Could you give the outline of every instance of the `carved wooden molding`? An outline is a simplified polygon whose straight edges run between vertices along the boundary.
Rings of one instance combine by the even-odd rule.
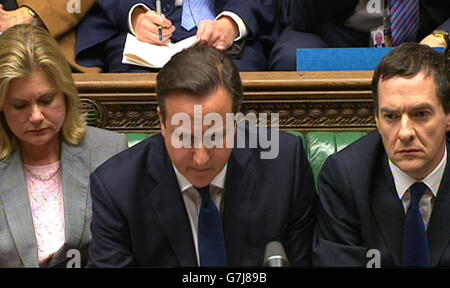
[[[245,92],[242,110],[244,114],[251,112],[256,114],[263,113],[279,113],[279,129],[304,131],[319,130],[373,130],[375,126],[372,110],[372,101],[370,87],[372,72],[311,72],[307,73],[289,72],[249,72],[241,74]],[[82,104],[82,109],[86,114],[89,125],[120,131],[154,132],[159,130],[159,122],[156,111],[156,105],[155,85],[156,73],[146,74],[74,74],[75,82],[80,93]]]

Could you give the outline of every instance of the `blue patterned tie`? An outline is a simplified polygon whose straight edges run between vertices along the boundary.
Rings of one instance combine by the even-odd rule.
[[[200,266],[208,267],[215,266],[227,266],[227,259],[225,243],[221,217],[217,207],[210,197],[209,186],[197,189],[202,199],[202,203],[199,214],[198,225],[198,244],[200,259]]]
[[[215,20],[215,15],[214,0],[184,0],[183,2],[181,26],[188,31],[199,25],[201,21],[206,20]]]
[[[403,250],[403,266],[431,266],[431,262],[429,252],[429,247],[427,234],[421,213],[419,207],[419,203],[427,187],[423,182],[417,182],[410,187],[411,204],[405,219],[404,229]]]
[[[397,46],[405,42],[415,42],[417,37],[418,27],[419,29],[419,0],[390,0],[390,10],[391,24],[392,38],[393,46]]]

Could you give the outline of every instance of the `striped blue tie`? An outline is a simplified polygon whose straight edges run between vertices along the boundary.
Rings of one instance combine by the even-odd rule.
[[[393,46],[397,46],[405,42],[416,42],[417,34],[419,26],[419,0],[390,0],[390,12],[391,22],[392,40]]]
[[[422,197],[427,187],[423,182],[417,182],[409,188],[411,199],[410,207],[405,218],[403,246],[403,266],[431,266],[431,263],[429,251],[429,246],[427,234],[421,213],[419,207],[420,200]]]
[[[181,26],[188,31],[199,25],[203,20],[215,20],[215,15],[214,0],[184,0],[183,2],[182,13]]]
[[[219,210],[210,197],[209,186],[197,189],[202,199],[202,203],[199,214],[198,225],[198,243],[200,262],[200,266],[206,267],[217,266],[227,266],[227,257],[222,222]]]

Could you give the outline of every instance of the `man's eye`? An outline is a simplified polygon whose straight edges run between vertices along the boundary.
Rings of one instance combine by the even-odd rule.
[[[384,118],[388,120],[392,120],[396,119],[396,115],[392,113],[386,113],[385,115],[384,113]]]
[[[418,111],[414,113],[414,117],[421,119],[425,119],[426,118],[431,114],[427,111]]]

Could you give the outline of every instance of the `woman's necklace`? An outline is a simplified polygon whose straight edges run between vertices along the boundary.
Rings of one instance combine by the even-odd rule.
[[[26,172],[28,172],[31,177],[44,182],[52,180],[58,174],[61,169],[62,166],[60,162],[58,166],[58,167],[54,173],[53,173],[48,177],[44,178],[39,175],[35,174],[29,169],[28,169],[25,165],[23,166]]]

